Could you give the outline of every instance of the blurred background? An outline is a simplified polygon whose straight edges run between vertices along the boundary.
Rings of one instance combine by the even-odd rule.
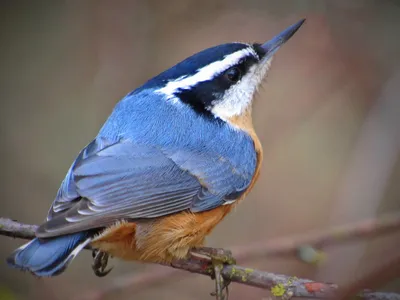
[[[187,0],[161,1],[88,0],[82,1],[2,1],[0,5],[0,94],[1,104],[0,115],[2,167],[0,209],[1,215],[33,224],[42,222],[64,176],[75,156],[96,134],[118,100],[153,76],[190,55],[209,46],[232,41],[263,42],[305,16],[308,21],[299,31],[277,54],[268,77],[255,102],[254,118],[255,126],[264,148],[265,157],[260,180],[248,198],[220,224],[208,239],[208,245],[228,248],[285,236],[293,236],[315,230],[377,217],[400,209],[400,38],[400,4],[398,0],[275,1],[259,0],[201,1]],[[114,270],[105,278],[96,278],[91,270],[92,254],[85,250],[62,276],[49,279],[38,279],[7,267],[4,261],[7,255],[24,241],[0,237],[0,299],[70,299],[101,288],[123,276],[138,276],[150,266],[113,260]],[[293,276],[346,284],[379,266],[383,259],[399,253],[400,234],[322,249],[326,258],[318,265],[308,264],[295,257],[246,259],[238,264]],[[202,276],[185,273],[179,279],[135,290],[126,288],[100,299],[213,299],[209,295],[215,285],[210,279]],[[232,284],[230,288],[230,299],[268,299],[268,291]],[[400,292],[400,282],[392,281],[381,287],[386,290]]]

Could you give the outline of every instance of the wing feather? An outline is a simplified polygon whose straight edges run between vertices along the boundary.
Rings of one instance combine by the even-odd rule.
[[[170,148],[166,149],[148,145],[134,143],[128,140],[111,141],[99,137],[82,150],[68,172],[59,190],[56,198],[49,212],[47,222],[40,226],[37,232],[38,237],[49,237],[107,226],[120,219],[131,219],[154,218],[187,210],[195,212],[207,210],[222,205],[225,201],[224,197],[233,193],[239,193],[247,187],[251,179],[251,174],[237,174],[229,162],[219,159],[216,154]]]

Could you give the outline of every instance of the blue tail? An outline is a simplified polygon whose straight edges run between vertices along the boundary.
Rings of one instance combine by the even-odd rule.
[[[14,251],[14,253],[7,259],[7,263],[11,266],[19,269],[29,271],[39,277],[44,277],[55,276],[63,272],[76,255],[90,242],[91,236],[87,231],[78,233],[51,238],[45,239],[40,239],[36,238]]]

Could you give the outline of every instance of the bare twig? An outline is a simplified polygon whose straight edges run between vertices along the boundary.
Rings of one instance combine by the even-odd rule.
[[[400,255],[398,255],[393,258],[393,257],[382,262],[380,266],[372,271],[364,275],[360,278],[356,280],[351,284],[347,287],[342,287],[337,300],[345,300],[355,294],[359,291],[365,289],[366,287],[371,288],[375,288],[383,285],[388,282],[394,278],[400,278]]]
[[[16,238],[27,239],[33,239],[35,236],[35,232],[38,226],[34,225],[29,225],[17,222],[13,220],[6,218],[1,218],[0,216],[0,235],[2,235]]]
[[[268,289],[276,296],[285,296],[323,299],[336,298],[339,293],[339,289],[337,285],[332,283],[325,283],[278,274],[266,272],[234,265],[226,265],[221,271],[222,276],[227,280],[234,282],[245,284],[250,286]],[[198,274],[209,275],[209,269],[195,260],[184,260],[180,261],[176,261],[170,266]],[[392,293],[385,293],[373,292],[369,290],[365,290],[358,294],[358,299],[371,300],[400,300],[400,294]]]
[[[236,265],[224,265],[221,271],[221,275],[225,280],[239,283],[255,287],[264,288],[269,290],[276,296],[306,297],[307,298],[330,298],[338,296],[338,286],[334,284],[328,283],[315,282],[307,279],[300,279],[284,275],[276,274],[243,267]],[[29,239],[34,237],[34,231],[37,227],[33,225],[29,225],[16,222],[6,218],[0,218],[0,235],[24,238]],[[211,264],[197,259],[189,259],[187,260],[176,260],[170,266],[174,268],[194,273],[210,276],[212,273]],[[368,290],[362,292],[358,295],[359,299],[372,300],[400,300],[400,294],[390,293],[372,292]],[[90,299],[100,299],[104,294],[99,292],[95,298]],[[124,287],[128,286],[125,281]]]
[[[236,259],[245,259],[266,256],[295,254],[300,246],[307,245],[311,245],[316,248],[343,243],[376,236],[391,233],[395,231],[400,231],[400,212],[388,214],[381,217],[331,228],[326,230],[312,232],[306,234],[289,237],[275,238],[265,242],[253,243],[246,246],[241,246],[231,247]],[[34,238],[34,233],[37,227],[36,225],[29,225],[20,223],[7,218],[0,218],[0,234],[17,238],[28,239]]]
[[[277,255],[290,255],[295,254],[300,247],[306,245],[311,245],[317,249],[324,246],[335,245],[346,242],[353,242],[359,239],[363,239],[385,234],[393,233],[395,231],[400,231],[400,212],[396,212],[381,217],[330,228],[326,230],[312,232],[307,234],[290,237],[285,237],[269,240],[271,241],[250,244],[246,246],[233,247],[231,251],[235,254],[235,258],[239,260],[246,257],[254,258],[259,257]]]

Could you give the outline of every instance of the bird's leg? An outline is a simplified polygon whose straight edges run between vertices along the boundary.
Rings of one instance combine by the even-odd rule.
[[[228,287],[231,282],[223,278],[221,272],[224,266],[225,265],[229,265],[236,264],[236,261],[233,257],[231,251],[220,248],[201,247],[199,248],[195,248],[191,250],[191,254],[195,256],[199,256],[198,255],[207,257],[211,264],[213,269],[212,279],[215,279],[216,288],[214,293],[211,294],[216,297],[217,300],[224,300],[228,298],[229,292]]]
[[[106,253],[96,249],[95,248],[92,252],[92,256],[94,260],[93,263],[92,268],[94,272],[95,275],[99,277],[103,277],[107,275],[112,269],[112,267],[106,270],[106,268],[108,264],[109,254]]]
[[[223,300],[227,298],[228,298],[228,287],[229,283],[226,283],[224,279],[221,274],[221,271],[223,267],[223,265],[217,262],[215,265],[213,261],[214,276],[215,282],[215,292],[212,292],[211,295],[216,297],[216,300]],[[224,290],[226,290],[226,296],[225,298]]]

